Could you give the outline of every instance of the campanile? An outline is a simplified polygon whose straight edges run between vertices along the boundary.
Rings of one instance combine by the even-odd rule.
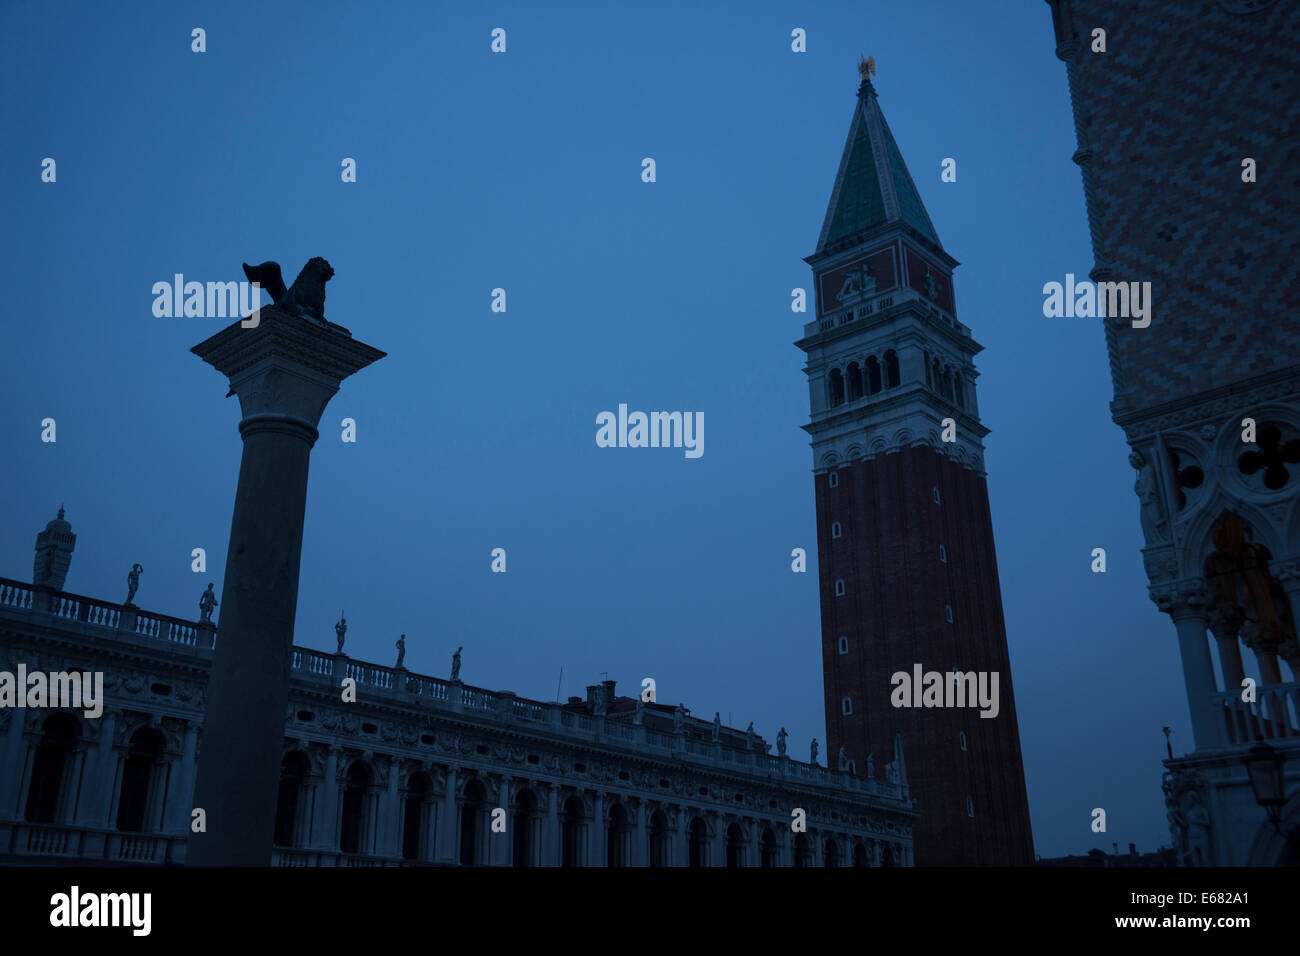
[[[1032,839],[983,458],[985,429],[978,416],[973,358],[982,348],[957,318],[952,273],[958,263],[943,248],[885,120],[865,64],[849,131],[815,253],[806,259],[814,273],[815,313],[796,345],[806,353],[811,411],[809,424],[814,464],[828,761],[833,769],[842,745],[854,773],[884,778],[900,732],[909,782],[921,813],[914,832],[917,865],[1031,865]],[[891,703],[893,673],[912,675],[917,664],[926,672],[997,672],[997,716],[981,718],[979,706],[895,708]]]

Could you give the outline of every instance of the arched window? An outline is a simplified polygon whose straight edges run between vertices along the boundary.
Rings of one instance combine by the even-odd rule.
[[[940,381],[941,383],[941,396],[950,401],[954,401],[953,390],[953,374],[950,366],[944,364]]]
[[[856,764],[854,760],[848,760],[847,766],[848,772],[852,775],[856,775]]]
[[[423,846],[427,829],[426,823],[432,803],[430,797],[432,790],[432,783],[428,775],[422,772],[418,772],[411,775],[408,781],[403,805],[402,854],[405,859],[415,861],[424,858]],[[396,772],[396,767],[389,771]]]
[[[523,789],[518,793],[512,829],[512,865],[516,867],[525,867],[532,866],[534,853],[533,836],[534,819],[538,817],[538,801],[530,789]]]
[[[160,731],[150,727],[139,728],[132,736],[128,755],[122,769],[117,826],[119,830],[127,832],[143,832],[154,828],[145,824],[155,822],[154,818],[161,809],[156,794],[156,770],[165,742]]]
[[[867,386],[867,394],[874,395],[882,390],[882,379],[880,365],[876,357],[872,356],[866,360]]]
[[[968,750],[967,741],[967,737],[964,731],[959,731],[959,744],[960,750],[964,752]]]
[[[775,835],[771,828],[764,828],[761,839],[761,867],[773,867],[777,866],[778,854]]]
[[[923,352],[923,359],[925,370],[926,385],[933,388],[933,376],[930,356],[928,352]]]
[[[967,801],[967,815],[972,818],[975,816],[975,812],[972,797],[968,796]]]
[[[853,856],[853,863],[854,867],[869,867],[869,860],[867,848],[862,842],[857,842],[854,847]]]
[[[478,862],[479,846],[480,817],[484,802],[484,787],[479,780],[470,780],[465,784],[460,809],[460,851],[459,856],[461,865],[470,866]]]
[[[953,622],[953,614],[952,610],[951,605],[945,605],[945,612],[946,620],[949,624]]]
[[[648,835],[649,845],[649,859],[651,867],[665,867],[669,865],[669,832],[666,814],[661,810],[657,810],[651,815]]]
[[[957,407],[963,409],[965,408],[963,383],[960,374],[956,371],[953,372],[953,390],[955,401]]]
[[[299,825],[299,808],[301,803],[302,788],[310,773],[310,763],[307,755],[299,749],[284,755],[282,760],[281,773],[277,803],[273,842],[275,846],[290,848],[301,845]]]
[[[847,636],[840,636],[838,640],[838,650],[840,654],[847,654],[849,651],[849,644]]]
[[[942,367],[938,357],[931,358],[929,369],[930,385],[937,392],[942,393]]]
[[[899,362],[897,354],[894,350],[889,350],[884,353],[884,366],[885,388],[890,389],[897,387],[900,383],[900,379]]]
[[[853,712],[853,705],[850,697],[847,696],[842,698],[841,705],[842,715],[851,715]]]
[[[845,402],[845,392],[844,377],[840,370],[837,368],[831,370],[829,375],[830,403],[832,407],[839,406]]]
[[[857,363],[855,362],[849,364],[847,368],[847,400],[851,402],[859,399],[863,397],[863,384],[861,371]]]
[[[828,839],[825,845],[824,862],[824,867],[839,867],[839,850],[838,845],[834,839]]]
[[[690,821],[689,830],[688,858],[690,867],[702,867],[706,865],[705,861],[707,856],[707,828],[702,818],[696,817]]]
[[[565,802],[562,822],[561,865],[565,867],[578,867],[582,858],[583,840],[583,819],[585,815],[582,802],[577,796],[571,796]]]
[[[881,856],[881,867],[890,867],[895,865],[895,856],[891,846],[885,843]]]
[[[80,734],[79,724],[75,718],[66,713],[53,713],[46,718],[43,725],[41,741],[37,748],[33,762],[25,814],[25,820],[38,823],[53,823],[64,815],[68,802],[62,795],[66,783],[67,769]],[[21,720],[23,711],[19,712],[10,719]]]
[[[628,813],[621,803],[614,803],[610,809],[606,846],[607,850],[607,867],[625,867],[629,865],[629,856],[631,829]]]
[[[728,826],[726,833],[726,867],[741,867],[743,862],[744,844],[741,828],[738,824],[733,823]]]
[[[939,488],[935,487],[932,489],[933,493],[933,499],[935,503],[941,503]]]
[[[345,853],[357,853],[368,852],[366,837],[367,796],[371,786],[372,777],[368,767],[363,762],[359,761],[352,764],[347,773],[346,782],[342,803],[341,822],[340,849]]]
[[[833,522],[831,526],[831,534],[832,538],[837,539],[841,537],[842,533],[842,525],[838,522]]]
[[[835,584],[835,596],[843,596],[845,593],[845,583],[843,579],[836,579]]]
[[[944,545],[940,544],[939,547],[939,558],[942,563],[947,563],[947,554],[946,549]]]
[[[838,471],[830,471],[828,474],[828,487],[833,488],[838,487],[839,482]]]

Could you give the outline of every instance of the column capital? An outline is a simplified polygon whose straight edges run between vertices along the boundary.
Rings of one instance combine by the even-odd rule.
[[[1291,558],[1273,561],[1269,563],[1269,569],[1272,575],[1284,589],[1290,590],[1300,587],[1300,558]]]
[[[237,321],[190,350],[230,379],[230,393],[239,396],[242,413],[241,432],[260,427],[295,427],[308,429],[313,436],[327,402],[338,390],[343,379],[383,357],[387,354],[359,341],[341,326],[264,306],[257,325],[249,328]]]
[[[1208,607],[1208,628],[1218,641],[1236,640],[1245,621],[1245,613],[1239,606],[1216,603]]]
[[[1149,592],[1152,600],[1162,612],[1167,613],[1175,620],[1195,618],[1205,619],[1212,600],[1201,579],[1193,578],[1174,581],[1151,586]]]

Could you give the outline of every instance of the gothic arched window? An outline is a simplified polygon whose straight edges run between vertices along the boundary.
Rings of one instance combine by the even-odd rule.
[[[832,538],[837,539],[842,536],[842,525],[838,522],[833,522],[831,526],[831,534]]]
[[[884,353],[885,389],[891,389],[897,387],[900,383],[900,379],[899,362],[897,354],[894,350],[889,350]]]

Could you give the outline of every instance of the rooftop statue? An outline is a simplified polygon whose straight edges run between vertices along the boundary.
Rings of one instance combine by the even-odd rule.
[[[320,257],[312,257],[303,268],[291,287],[286,289],[279,264],[274,261],[266,261],[256,266],[242,265],[248,281],[257,283],[270,294],[275,307],[288,312],[305,315],[324,322],[325,283],[336,274],[327,261]]]

